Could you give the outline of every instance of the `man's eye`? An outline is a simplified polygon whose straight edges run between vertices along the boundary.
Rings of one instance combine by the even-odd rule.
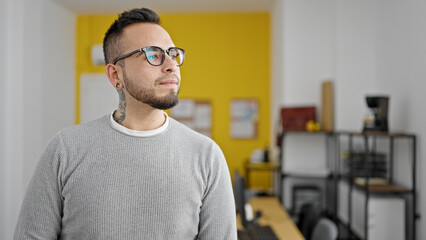
[[[179,52],[177,51],[170,51],[169,56],[173,59],[177,58],[179,54]]]
[[[161,55],[157,53],[152,53],[154,54],[147,54],[147,58],[150,60],[156,60],[161,59]]]
[[[155,60],[156,58],[156,56],[154,55],[147,55],[147,59],[150,60]]]

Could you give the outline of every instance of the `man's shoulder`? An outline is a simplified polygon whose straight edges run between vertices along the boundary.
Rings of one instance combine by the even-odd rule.
[[[185,149],[187,150],[190,149],[195,153],[206,158],[201,157],[200,159],[205,159],[203,160],[209,159],[213,160],[214,159],[224,159],[223,153],[220,147],[214,140],[207,136],[200,133],[173,119],[171,119],[171,129],[175,143],[175,147]],[[208,163],[210,161],[204,161],[204,163]]]
[[[186,139],[184,140],[186,141],[190,141],[195,143],[204,144],[209,144],[207,145],[215,144],[215,142],[209,137],[194,130],[172,118],[170,118],[170,123],[173,130],[178,136],[178,137]]]
[[[109,119],[109,114],[91,121],[75,125],[69,126],[60,130],[59,134],[64,137],[70,137],[72,138],[82,136],[93,136],[109,127],[108,121]]]

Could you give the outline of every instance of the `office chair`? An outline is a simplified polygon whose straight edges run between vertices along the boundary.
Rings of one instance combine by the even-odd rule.
[[[310,239],[313,240],[336,240],[338,236],[338,230],[337,226],[334,222],[329,219],[325,218],[321,218],[317,223],[314,228]]]
[[[314,205],[310,203],[305,203],[307,204],[303,204],[299,212],[297,225],[305,239],[311,239],[312,234],[313,230],[317,223],[320,218],[320,215]]]

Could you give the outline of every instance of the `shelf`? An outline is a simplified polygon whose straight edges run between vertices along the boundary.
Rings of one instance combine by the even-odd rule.
[[[286,172],[282,173],[282,177],[287,177],[304,178],[327,178],[333,175],[329,172],[298,172],[294,171],[296,172]]]
[[[311,131],[313,132],[300,130],[289,131],[287,130],[288,131],[283,131],[282,134],[290,133],[303,134],[336,134],[347,135],[364,136],[368,136],[389,137],[415,137],[415,135],[413,134],[401,132],[385,132],[373,131],[367,132],[347,131],[348,130],[340,131]]]
[[[268,162],[261,162],[257,163],[247,162],[245,166],[247,170],[269,170],[267,171],[275,170],[279,170],[280,166],[278,163]]]
[[[275,182],[275,175],[279,176],[279,172],[281,168],[279,164],[275,162],[271,161],[272,162],[254,162],[246,161],[245,166],[244,164],[245,169],[245,173],[246,179],[247,188],[253,191],[257,192],[257,195],[264,196],[278,195],[274,191],[274,186],[272,186],[272,189],[266,189],[262,188],[256,189],[250,186],[250,173],[253,171],[264,171],[272,173],[274,177],[273,185]]]
[[[398,200],[412,201],[407,204],[404,210],[406,214],[398,214],[404,219],[406,227],[404,235],[405,239],[416,240],[416,219],[419,217],[416,209],[417,204],[416,171],[416,135],[402,132],[378,132],[344,131],[318,132],[296,131],[284,131],[280,136],[280,140],[284,140],[287,134],[295,134],[290,136],[299,139],[298,144],[307,145],[305,138],[315,138],[321,134],[326,136],[325,140],[327,157],[332,159],[334,165],[330,165],[320,168],[316,166],[314,161],[297,168],[287,163],[287,170],[285,164],[281,163],[283,167],[281,174],[281,185],[286,177],[312,179],[309,181],[319,181],[319,179],[326,179],[326,184],[332,183],[326,186],[326,196],[329,194],[334,194],[332,201],[329,205],[326,203],[325,207],[334,220],[339,220],[339,214],[345,214],[348,218],[347,224],[339,224],[339,229],[344,229],[344,234],[339,234],[339,240],[350,240],[359,239],[353,227],[353,222],[357,223],[358,234],[361,234],[357,220],[360,216],[364,216],[364,223],[363,221],[365,239],[370,240],[367,233],[370,227],[369,222],[369,211],[367,203],[362,208],[358,205],[353,205],[354,199],[361,199],[362,194],[366,202],[371,200],[372,202],[394,197],[398,198]],[[352,171],[343,173],[341,166],[343,166],[341,160],[342,151],[346,151],[353,152],[354,144],[359,144],[355,139],[363,141],[366,154],[360,155],[360,159],[366,158],[370,163],[363,162],[358,169],[357,161],[352,161]],[[386,151],[386,167],[390,168],[388,173],[382,176],[380,172],[371,172],[376,165],[374,164],[380,163],[378,156],[371,155],[373,151],[375,154],[377,142],[376,139],[389,138],[389,145]],[[404,161],[410,163],[412,180],[409,188],[396,184],[393,177],[394,167],[400,166],[400,164],[395,165],[396,161],[400,162]],[[404,147],[407,147],[409,157],[395,156],[395,149],[394,145],[399,143],[396,139],[408,140],[408,146],[404,142]],[[352,177],[356,175],[362,175],[364,172],[357,173],[357,170],[364,170],[364,166],[367,172],[366,176],[376,175],[377,177],[368,177],[368,185],[365,177]],[[347,203],[339,208],[338,199],[347,195]],[[280,161],[283,161],[283,150],[284,144],[282,141],[280,145]],[[347,186],[345,191],[340,192],[340,187],[339,183],[345,183]],[[294,148],[299,151],[305,151],[306,148]],[[347,142],[347,148],[340,146]],[[381,229],[383,229],[384,224],[379,224]],[[356,215],[352,211],[357,208]],[[409,219],[412,215],[411,223]],[[388,211],[381,209],[382,212]],[[403,200],[399,198],[403,196]]]
[[[369,183],[369,187],[368,188],[369,192],[374,193],[411,193],[412,191],[411,189],[394,184],[384,183],[377,184],[373,183]],[[357,187],[358,189],[365,190],[365,183],[357,183],[353,180],[352,179],[353,186]],[[340,177],[346,181],[349,181],[350,177],[342,175]]]
[[[371,193],[410,193],[411,191],[410,189],[400,186],[392,184],[382,185],[370,185],[370,183],[368,188]],[[365,185],[357,184],[354,185],[360,188],[365,188]]]
[[[295,130],[285,130],[287,131],[283,131],[282,134],[292,133],[301,134],[333,134],[336,132],[330,131],[311,131]]]
[[[347,135],[364,136],[369,136],[386,137],[413,137],[416,135],[407,133],[399,132],[364,132],[346,131],[339,131],[334,133],[339,134]]]

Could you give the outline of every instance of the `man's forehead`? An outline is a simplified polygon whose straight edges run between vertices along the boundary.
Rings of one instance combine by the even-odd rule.
[[[171,38],[167,31],[158,24],[150,23],[137,23],[129,26],[124,29],[123,36],[123,42],[125,45],[138,45],[135,47],[145,47],[141,45],[144,45],[167,45],[166,47],[171,44],[173,45]]]

